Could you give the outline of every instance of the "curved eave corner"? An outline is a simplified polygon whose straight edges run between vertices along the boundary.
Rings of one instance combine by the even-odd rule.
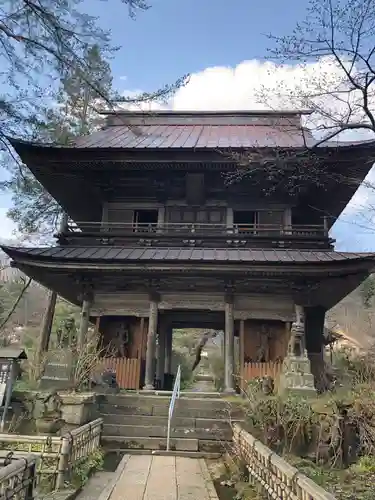
[[[268,249],[259,250],[226,248],[218,249],[158,248],[151,249],[147,248],[97,247],[74,247],[27,248],[2,245],[2,250],[12,259],[15,264],[38,265],[38,262],[53,265],[57,267],[59,263],[72,265],[95,264],[131,263],[136,264],[172,264],[193,263],[198,266],[202,264],[252,265],[281,266],[315,267],[319,268],[349,265],[353,271],[358,264],[358,270],[366,268],[371,274],[375,269],[375,253],[359,253],[325,252],[302,250]]]

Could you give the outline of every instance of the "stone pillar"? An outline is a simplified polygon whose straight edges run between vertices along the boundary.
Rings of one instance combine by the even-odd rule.
[[[165,365],[164,372],[170,374],[172,371],[172,348],[173,330],[171,326],[168,326],[165,333],[166,333],[165,340]]]
[[[158,298],[156,295],[152,295],[150,298],[148,330],[147,339],[146,361],[145,374],[145,381],[144,390],[154,390],[154,377],[155,373],[154,369],[155,365],[154,363],[156,343],[156,337],[158,317]]]
[[[82,309],[81,310],[80,326],[78,334],[78,338],[77,347],[81,350],[85,344],[87,340],[87,336],[89,324],[90,311],[91,309],[93,298],[91,293],[85,292],[83,295]]]
[[[311,372],[310,363],[307,355],[305,339],[304,310],[303,306],[295,305],[296,317],[295,321],[292,323],[290,339],[288,346],[288,351],[284,360],[282,372],[280,379],[279,389],[281,392],[286,391],[306,396],[314,396],[316,393],[314,385],[314,379]]]
[[[234,393],[234,384],[233,380],[234,370],[234,325],[233,302],[233,297],[228,295],[225,299],[225,344],[224,359],[225,363],[224,378],[224,392],[229,393]]]
[[[166,333],[164,325],[160,325],[159,328],[158,338],[157,361],[157,371],[156,378],[160,384],[160,388],[163,389],[164,385],[164,378],[165,356]]]

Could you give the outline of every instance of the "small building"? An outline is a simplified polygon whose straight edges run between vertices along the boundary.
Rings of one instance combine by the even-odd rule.
[[[118,357],[131,361],[136,368],[126,387],[152,389],[155,381],[171,371],[172,328],[199,328],[225,330],[225,391],[233,392],[235,365],[239,365],[239,377],[256,372],[248,367],[261,366],[265,375],[287,357],[292,323],[297,325],[304,341],[300,357],[307,351],[313,373],[317,375],[323,357],[325,313],[362,282],[374,270],[375,254],[337,252],[328,232],[357,189],[355,184],[337,180],[356,172],[356,179],[363,180],[371,168],[375,143],[329,144],[315,149],[313,155],[306,155],[306,141],[313,145],[313,138],[301,126],[301,112],[132,112],[107,113],[107,124],[102,130],[78,139],[68,147],[12,140],[13,147],[38,180],[59,203],[69,217],[57,235],[58,245],[47,248],[2,247],[19,270],[83,309],[79,343],[84,343],[87,330],[86,320],[96,321],[104,342],[121,339]],[[269,157],[276,164],[278,156],[289,157],[291,165],[301,155],[307,157],[303,168],[321,171],[322,184],[301,181],[301,189],[291,191],[287,171],[281,170],[278,175],[261,159]],[[239,170],[239,159],[252,154],[251,168],[255,173],[237,182],[228,182],[228,175]],[[234,336],[239,336],[239,360],[234,359]],[[153,362],[158,344],[158,366]]]

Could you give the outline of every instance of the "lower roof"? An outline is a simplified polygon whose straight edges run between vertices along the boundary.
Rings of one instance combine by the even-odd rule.
[[[2,246],[3,251],[16,261],[21,259],[32,260],[41,260],[71,262],[120,262],[154,261],[173,262],[178,261],[182,262],[191,261],[238,263],[242,262],[247,263],[261,264],[294,263],[301,265],[305,263],[328,264],[334,262],[342,262],[366,260],[375,260],[375,253],[352,253],[329,251],[266,249],[206,248],[189,248],[185,247],[177,248],[125,248],[121,246],[106,246],[81,246],[75,247],[67,246],[31,248]]]

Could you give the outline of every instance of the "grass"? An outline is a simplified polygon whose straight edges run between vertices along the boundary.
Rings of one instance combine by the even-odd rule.
[[[288,462],[293,465],[309,478],[332,494],[339,500],[374,500],[375,496],[373,488],[375,483],[375,456],[364,456],[359,459],[357,463],[345,469],[326,468],[315,464],[309,460],[304,460],[294,456],[287,456]]]

